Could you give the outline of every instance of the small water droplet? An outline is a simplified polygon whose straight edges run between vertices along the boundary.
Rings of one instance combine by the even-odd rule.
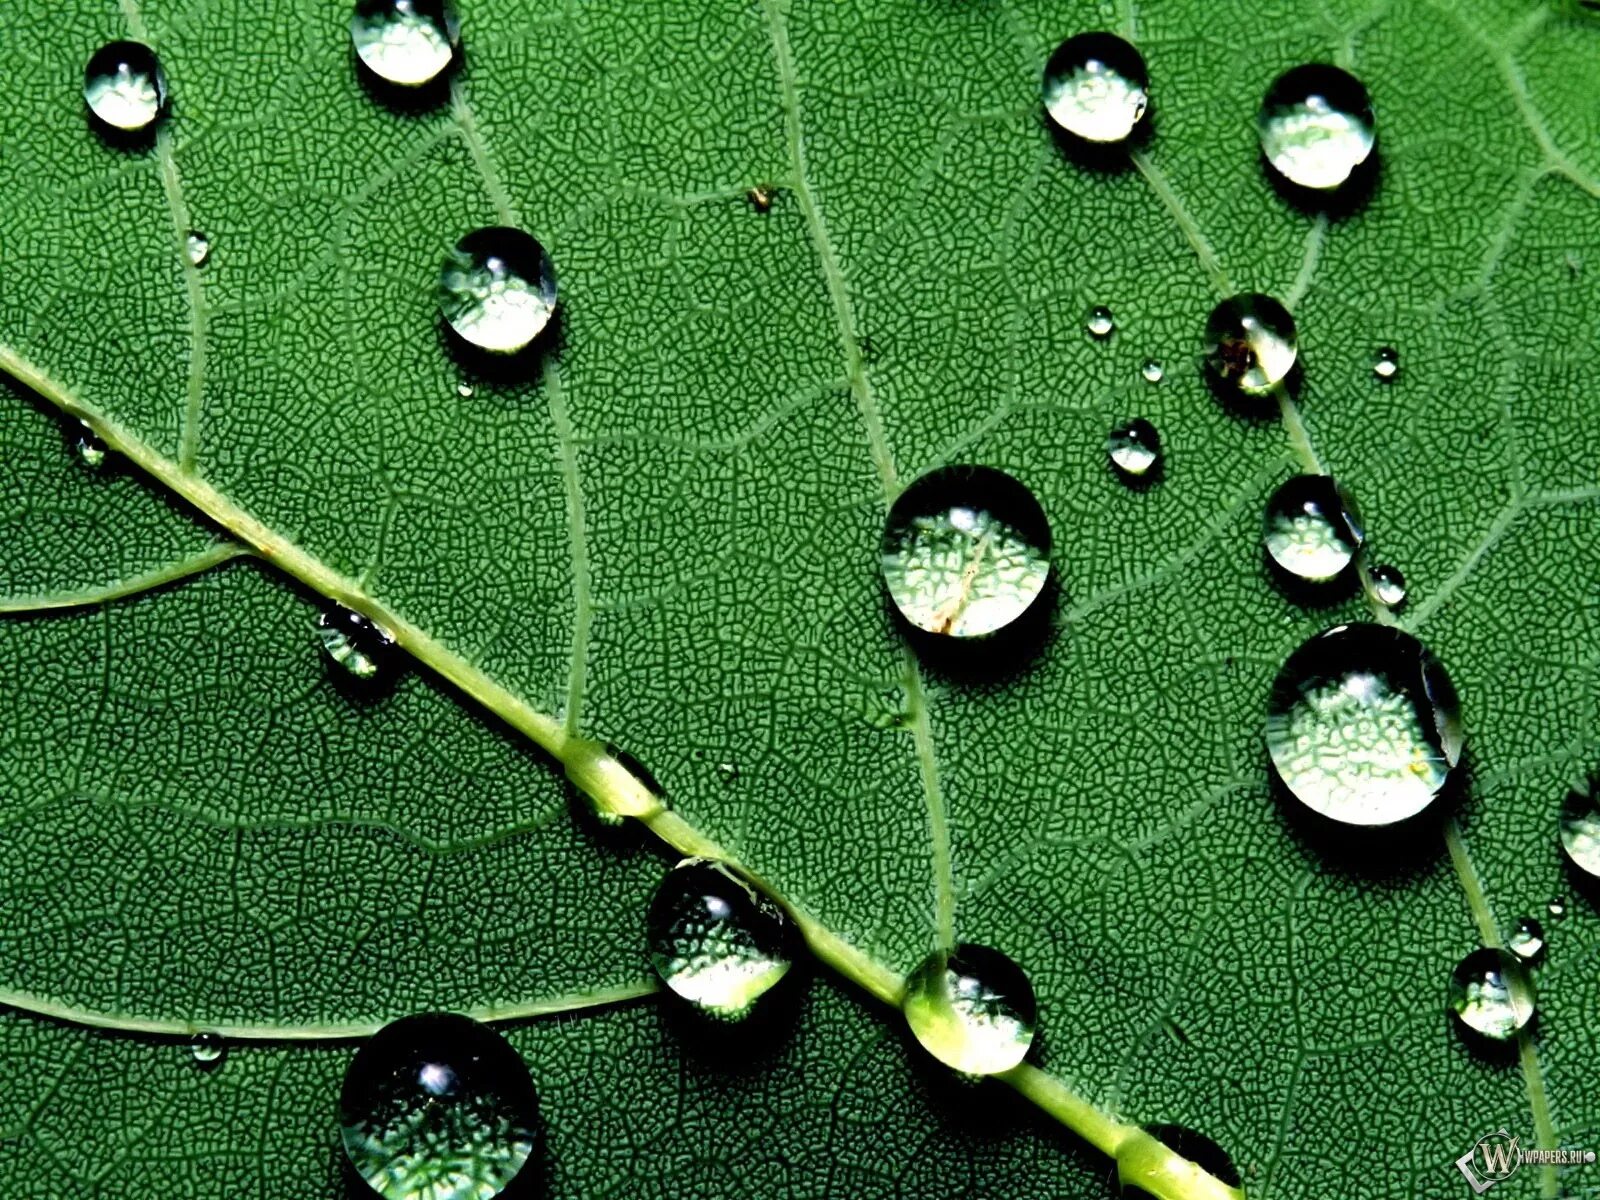
[[[1399,369],[1399,358],[1398,351],[1391,347],[1386,346],[1378,349],[1374,354],[1372,370],[1375,377],[1383,381],[1389,381],[1397,376]]]
[[[188,261],[195,267],[202,266],[208,260],[211,250],[211,241],[205,233],[197,230],[191,230],[185,236],[185,250]]]
[[[204,1070],[211,1070],[220,1066],[226,1056],[227,1049],[226,1044],[222,1038],[214,1034],[203,1033],[196,1036],[189,1045],[192,1060],[196,1066]]]
[[[1276,775],[1293,798],[1317,814],[1347,826],[1383,826],[1402,821],[1424,811],[1446,787],[1460,760],[1464,740],[1455,690],[1442,666],[1416,638],[1395,628],[1370,623],[1335,626],[1306,640],[1286,661],[1274,681],[1268,704],[1265,739]]]
[[[1547,903],[1547,911],[1552,918],[1556,920],[1562,919],[1566,913],[1566,905],[1564,899],[1560,897],[1554,897]]]
[[[86,422],[81,422],[72,436],[72,444],[73,452],[86,467],[97,470],[104,466],[108,453],[107,446],[92,430]]]
[[[1089,310],[1085,318],[1085,328],[1092,337],[1102,340],[1110,337],[1115,329],[1115,322],[1113,312],[1106,306],[1095,306]]]
[[[1535,1012],[1536,1002],[1534,987],[1522,963],[1512,955],[1495,949],[1479,949],[1467,955],[1456,966],[1449,980],[1449,1009],[1465,1028],[1493,1041],[1504,1041],[1513,1037],[1530,1022]]]
[[[1248,396],[1265,395],[1288,376],[1297,358],[1297,333],[1293,317],[1279,301],[1262,293],[1236,295],[1219,303],[1211,312],[1206,326],[1204,352],[1209,368],[1223,384]]]
[[[1274,491],[1266,506],[1263,529],[1264,545],[1272,563],[1291,580],[1311,584],[1326,584],[1336,579],[1351,566],[1364,541],[1364,530],[1352,499],[1329,476],[1306,474],[1292,477]]]
[[[1519,919],[1508,940],[1508,948],[1520,959],[1526,962],[1535,963],[1540,961],[1546,948],[1545,935],[1542,925],[1536,918],[1526,916]]]
[[[144,132],[151,128],[165,110],[168,98],[166,78],[157,56],[148,46],[132,41],[115,41],[102,46],[88,61],[85,71],[84,97],[91,114],[106,130],[124,134]]]
[[[350,33],[360,63],[383,83],[410,88],[424,87],[439,78],[454,62],[460,38],[460,21],[450,0],[358,0],[351,18]]]
[[[520,1175],[537,1147],[537,1097],[528,1069],[516,1051],[495,1031],[462,1015],[426,1014],[394,1021],[363,1045],[349,1064],[340,1097],[340,1121],[343,1146],[355,1170],[383,1200],[491,1200],[505,1192]]]
[[[961,944],[948,951],[938,951],[928,957],[907,980],[903,1012],[914,1035],[927,1052],[944,1064],[967,1075],[990,1075],[1007,1070],[1021,1062],[1033,1041],[1037,1011],[1033,987],[1022,969],[1004,954],[981,945]]]
[[[1595,879],[1600,879],[1600,804],[1595,783],[1591,781],[1586,787],[1570,792],[1563,804],[1559,820],[1559,841],[1568,859],[1576,869]]]
[[[779,907],[720,862],[693,857],[680,862],[661,883],[650,906],[647,924],[649,955],[654,968],[672,991],[706,1014],[724,1020],[739,1020],[750,1013],[758,1000],[782,979],[793,963],[793,938],[788,918]]]
[[[1256,123],[1263,152],[1273,168],[1294,185],[1323,191],[1341,186],[1371,154],[1376,136],[1374,116],[1367,90],[1357,78],[1341,68],[1324,64],[1307,64],[1289,70],[1275,80],[1265,95]]]
[[[746,198],[751,207],[758,213],[764,214],[770,212],[775,199],[775,189],[770,184],[761,184],[749,188],[746,193]]]
[[[462,238],[444,261],[439,282],[439,308],[452,330],[471,347],[494,354],[514,354],[526,348],[548,326],[557,305],[557,285],[551,260],[539,242],[521,229],[499,226],[478,229]]]
[[[1397,611],[1404,607],[1408,597],[1407,585],[1403,573],[1397,568],[1388,564],[1380,564],[1373,567],[1369,574],[1373,596],[1388,609]]]
[[[460,382],[457,386],[456,390],[458,395],[463,398],[470,398],[475,394],[475,390],[473,386],[465,382]]]
[[[1141,375],[1148,382],[1153,384],[1161,382],[1164,377],[1164,370],[1162,364],[1153,357],[1145,360],[1141,367]]]
[[[990,635],[1016,623],[1041,595],[1048,579],[1051,538],[1046,516],[1033,494],[1017,480],[997,470],[979,466],[952,466],[937,469],[919,478],[901,493],[890,509],[882,543],[881,567],[891,598],[901,614],[915,629],[960,639]]]
[[[1107,447],[1109,460],[1118,473],[1130,480],[1142,480],[1160,463],[1161,451],[1159,432],[1148,420],[1137,418],[1113,429],[1108,436]]]
[[[386,631],[363,615],[348,609],[340,607],[323,611],[317,618],[316,629],[319,642],[328,659],[355,679],[365,682],[375,682],[392,674],[399,664],[399,651],[393,639]]]
[[[1149,79],[1145,63],[1138,50],[1121,38],[1106,32],[1090,32],[1068,38],[1051,54],[1044,71],[1042,90],[1044,104],[1049,117],[1059,128],[1085,141],[1104,144],[1125,141],[1133,132],[1147,111]]]
[[[740,777],[740,770],[737,764],[731,761],[721,761],[716,764],[716,768],[725,785],[730,786],[737,783]]]

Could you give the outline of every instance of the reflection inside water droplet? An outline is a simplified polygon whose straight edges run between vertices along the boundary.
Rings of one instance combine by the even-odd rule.
[[[1131,480],[1139,480],[1147,477],[1160,462],[1161,449],[1159,432],[1148,420],[1138,418],[1114,428],[1108,436],[1107,445],[1108,458],[1118,473]]]
[[[1144,116],[1148,105],[1148,75],[1142,55],[1126,41],[1110,33],[1094,32],[1070,37],[1052,53],[1045,68],[1042,89],[1045,108],[1051,120],[1062,130],[1092,143],[1115,143],[1127,140]]]
[[[1526,962],[1535,963],[1541,960],[1545,949],[1545,934],[1542,926],[1536,918],[1524,916],[1518,920],[1507,942],[1508,949],[1520,959]]]
[[[907,979],[904,1013],[915,1038],[931,1055],[951,1068],[968,1075],[988,1075],[1008,1070],[1022,1061],[1032,1043],[1037,1013],[1035,995],[1026,974],[1010,958],[988,947],[963,943],[952,950],[932,953]]]
[[[1297,358],[1297,333],[1293,317],[1277,299],[1258,293],[1236,295],[1219,303],[1211,312],[1206,326],[1204,352],[1208,367],[1221,383],[1247,396],[1265,395],[1288,376]]]
[[[1600,801],[1593,781],[1583,788],[1572,791],[1564,800],[1559,819],[1559,840],[1566,857],[1573,866],[1588,876],[1600,881]]]
[[[148,46],[132,41],[116,41],[103,46],[90,58],[85,71],[84,96],[91,114],[108,130],[123,133],[137,133],[149,129],[164,112],[167,102],[167,83],[158,58]]]
[[[440,273],[439,306],[452,331],[472,347],[492,354],[511,355],[528,347],[549,324],[557,305],[557,285],[552,263],[541,244],[523,230],[507,227],[484,227],[464,236],[446,258]]]
[[[344,608],[335,608],[319,613],[316,625],[318,640],[327,658],[352,677],[363,682],[375,682],[396,670],[399,660],[399,651],[392,637],[387,632],[363,615]]]
[[[211,243],[206,234],[197,230],[191,230],[185,236],[185,250],[186,256],[191,265],[198,267],[204,265],[211,253]]]
[[[449,0],[358,0],[351,18],[350,35],[360,63],[382,82],[401,87],[423,87],[440,77],[453,63],[460,38],[460,22]]]
[[[86,422],[79,422],[70,435],[72,451],[83,465],[93,470],[98,470],[104,465],[108,452],[107,446],[92,430]]]
[[[1329,476],[1308,474],[1292,477],[1272,493],[1265,512],[1263,530],[1264,544],[1272,564],[1293,580],[1313,584],[1327,584],[1341,575],[1353,563],[1365,537],[1354,503]]]
[[[1373,596],[1381,604],[1391,610],[1397,611],[1403,608],[1407,600],[1408,594],[1405,577],[1398,568],[1387,564],[1380,564],[1373,567],[1369,574]]]
[[[1258,116],[1258,132],[1263,152],[1274,169],[1293,184],[1322,191],[1340,186],[1370,156],[1375,142],[1375,121],[1365,86],[1347,71],[1327,64],[1306,64],[1284,73],[1268,89]]]
[[[1469,1031],[1495,1041],[1504,1041],[1513,1037],[1530,1022],[1535,1012],[1536,1002],[1533,984],[1521,962],[1510,954],[1495,949],[1480,949],[1469,954],[1457,964],[1449,980],[1449,1008],[1459,1022]]]
[[[1109,337],[1115,330],[1115,323],[1113,313],[1107,306],[1094,306],[1087,314],[1085,320],[1085,328],[1092,337],[1102,340]]]

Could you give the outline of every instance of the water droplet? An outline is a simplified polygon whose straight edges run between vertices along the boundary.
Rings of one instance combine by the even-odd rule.
[[[968,1075],[986,1075],[1005,1071],[1021,1062],[1033,1041],[1037,1010],[1033,989],[1024,972],[1007,956],[981,945],[961,944],[948,951],[938,951],[928,957],[907,979],[904,1013],[914,1036],[928,1053],[951,1068]]]
[[[1518,921],[1508,941],[1508,948],[1520,959],[1526,962],[1537,963],[1542,957],[1546,946],[1544,929],[1537,919],[1532,917],[1522,917]]]
[[[1548,902],[1547,911],[1552,918],[1558,920],[1562,919],[1566,913],[1566,905],[1564,899],[1560,897],[1554,897]]]
[[[358,680],[372,682],[391,674],[398,665],[399,651],[392,637],[378,625],[359,613],[341,607],[323,611],[318,617],[316,627],[319,643],[330,661]]]
[[[1164,377],[1164,370],[1162,365],[1158,360],[1151,358],[1145,360],[1141,367],[1141,374],[1146,381],[1153,384],[1161,382]]]
[[[1385,607],[1396,611],[1404,607],[1408,597],[1407,585],[1403,573],[1396,567],[1386,564],[1380,564],[1373,567],[1369,574],[1373,596]]]
[[[1387,381],[1392,380],[1399,372],[1399,356],[1397,351],[1391,347],[1381,347],[1374,354],[1372,369],[1374,376],[1380,380]]]
[[[227,1048],[223,1039],[215,1034],[199,1034],[191,1041],[190,1050],[192,1060],[196,1066],[204,1070],[210,1070],[219,1067],[226,1056]]]
[[[465,382],[460,382],[457,386],[456,390],[458,395],[463,398],[470,398],[475,394],[475,390],[473,386]]]
[[[1115,322],[1113,312],[1106,306],[1095,306],[1088,311],[1085,320],[1085,326],[1089,334],[1096,339],[1106,339],[1115,331]]]
[[[1559,820],[1559,839],[1566,856],[1575,868],[1593,878],[1600,879],[1600,805],[1595,784],[1591,782],[1585,788],[1570,792],[1563,804]]]
[[[552,264],[542,245],[523,230],[507,227],[480,228],[462,238],[445,260],[440,276],[439,301],[442,314],[456,334],[476,349],[496,354],[513,354],[526,348],[548,326],[557,305],[557,286]]]
[[[1495,1041],[1509,1040],[1527,1025],[1534,1015],[1536,1002],[1533,984],[1521,962],[1508,953],[1493,949],[1479,949],[1467,955],[1456,966],[1449,980],[1449,1007],[1459,1021],[1472,1032]]]
[[[347,1154],[356,1171],[383,1200],[491,1200],[507,1190],[532,1157],[536,1144],[537,1097],[527,1067],[513,1048],[495,1031],[464,1016],[428,1013],[403,1019],[386,1026],[358,1051],[347,1070],[340,1098],[341,1137]]]
[[[1142,1127],[1144,1131],[1162,1145],[1182,1156],[1230,1187],[1241,1187],[1241,1178],[1231,1158],[1215,1141],[1188,1127],[1172,1124],[1153,1124]],[[1143,1185],[1152,1170],[1158,1169],[1153,1147],[1132,1138],[1119,1151],[1116,1162],[1121,1196],[1129,1198],[1155,1195]]]
[[[1211,313],[1206,326],[1204,352],[1209,368],[1222,383],[1248,396],[1265,395],[1288,376],[1297,358],[1297,336],[1294,318],[1279,301],[1261,293],[1236,295],[1219,303]]]
[[[761,184],[747,189],[746,198],[751,207],[758,213],[764,214],[770,211],[775,199],[775,190],[770,184]]]
[[[148,46],[132,41],[115,41],[102,46],[88,61],[85,72],[84,96],[91,114],[107,130],[123,134],[143,132],[151,128],[165,110],[168,98],[166,78],[156,55]]]
[[[974,638],[994,633],[1016,623],[1041,595],[1048,579],[1051,538],[1046,516],[1032,492],[1010,476],[980,465],[939,468],[919,478],[901,493],[890,509],[882,543],[881,565],[890,596],[901,615],[919,631],[957,638]]]
[[[1263,152],[1273,168],[1294,185],[1325,191],[1342,185],[1371,154],[1375,141],[1375,124],[1370,99],[1364,85],[1347,71],[1327,64],[1305,64],[1285,72],[1269,87],[1258,116],[1258,132]]]
[[[1313,812],[1347,826],[1383,826],[1404,820],[1425,810],[1445,788],[1460,760],[1463,742],[1457,695],[1442,666],[1417,639],[1398,629],[1370,623],[1335,626],[1308,639],[1288,658],[1275,679],[1268,704],[1265,739],[1276,775],[1291,795]]]
[[[1049,117],[1060,129],[1092,143],[1120,143],[1130,136],[1147,111],[1149,79],[1145,63],[1139,52],[1125,40],[1110,33],[1094,32],[1069,37],[1050,56],[1043,74],[1043,100]]]
[[[454,62],[460,35],[460,22],[452,4],[445,0],[358,0],[350,22],[351,38],[360,63],[382,82],[407,88],[424,87],[439,78]]]
[[[1325,584],[1337,578],[1352,564],[1364,541],[1364,532],[1354,502],[1329,476],[1306,474],[1292,477],[1274,491],[1267,504],[1263,528],[1264,544],[1271,561],[1292,580],[1313,584]]]
[[[1107,448],[1111,464],[1121,475],[1131,480],[1142,480],[1159,464],[1161,451],[1159,434],[1155,426],[1145,419],[1139,418],[1117,427],[1108,435]]]
[[[658,888],[649,910],[647,926],[650,962],[671,991],[710,1016],[736,1021],[749,1013],[757,1001],[781,980],[792,964],[793,950],[789,920],[779,907],[720,862],[692,857],[679,863]]]
[[[731,761],[721,761],[716,764],[716,768],[725,785],[731,786],[737,783],[740,777],[740,771],[738,765]]]
[[[97,471],[104,465],[108,452],[107,446],[92,430],[86,422],[81,422],[72,436],[72,451],[86,467]]]
[[[197,230],[191,230],[186,234],[185,243],[185,251],[189,262],[196,267],[202,266],[207,260],[211,251],[211,242],[206,234]]]

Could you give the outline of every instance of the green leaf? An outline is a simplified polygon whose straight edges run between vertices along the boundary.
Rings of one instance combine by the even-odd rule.
[[[1000,947],[1030,971],[1040,999],[1044,1070],[1017,1083],[1100,1146],[1115,1140],[1072,1096],[1128,1121],[1190,1124],[1230,1151],[1252,1195],[1463,1195],[1453,1159],[1501,1125],[1532,1144],[1600,1148],[1600,1087],[1593,1065],[1600,918],[1562,873],[1553,827],[1562,792],[1600,759],[1600,488],[1593,380],[1600,343],[1600,25],[1550,6],[1189,2],[1145,6],[896,0],[567,6],[472,0],[466,68],[443,105],[395,113],[357,84],[339,4],[126,3],[0,14],[0,63],[14,100],[0,126],[0,364],[40,398],[4,398],[0,607],[122,599],[1,620],[0,994],[23,1009],[136,1030],[118,1036],[9,1016],[0,1037],[30,1083],[0,1122],[0,1181],[21,1194],[136,1194],[179,1164],[186,1195],[325,1195],[336,1160],[329,1113],[345,1051],[294,1044],[238,1049],[215,1075],[188,1075],[180,1052],[136,1031],[217,1027],[290,1039],[357,1030],[425,1006],[500,1012],[629,993],[643,982],[642,909],[664,863],[574,816],[560,771],[617,807],[643,794],[593,748],[614,741],[663,781],[677,813],[646,822],[676,848],[721,847],[796,906],[819,958],[882,997],[946,933]],[[520,1027],[544,1095],[555,1195],[1100,1195],[1105,1164],[982,1093],[909,1082],[894,1018],[825,991],[770,1060],[731,1074],[707,1066],[649,1003]],[[1261,571],[1258,514],[1273,484],[1315,461],[1360,497],[1376,554],[1407,573],[1411,628],[1443,659],[1464,698],[1472,781],[1455,828],[1396,878],[1350,868],[1292,830],[1270,795],[1260,740],[1265,689],[1287,653],[1325,623],[1373,616],[1361,601],[1310,611],[1279,595]],[[1013,679],[979,684],[920,663],[888,620],[875,557],[886,501],[920,472],[955,459],[1001,466],[1036,490],[1052,519],[1062,591],[1054,637]],[[432,287],[444,249],[477,224],[524,224],[554,255],[566,306],[560,343],[540,378],[507,385],[466,373],[439,339]],[[1273,76],[1310,59],[1350,64],[1377,107],[1383,171],[1370,202],[1332,221],[1292,206],[1264,178],[1250,122]],[[1038,71],[1061,36],[1095,26],[1130,32],[1151,65],[1154,136],[1129,170],[1089,170],[1058,150],[1039,116]],[[1305,384],[1282,420],[1241,420],[1210,397],[1194,354],[1220,282],[1283,296],[1298,316]],[[1473,1055],[1446,1024],[1444,982],[1459,957],[1529,913],[1548,918],[1538,1031],[1508,1064]],[[174,110],[153,148],[117,151],[85,128],[78,85],[89,52],[131,32],[161,52]],[[315,660],[309,621],[324,598],[379,616],[425,667],[377,702],[354,702]],[[1117,485],[1102,458],[1106,429],[1136,414],[1162,429],[1167,478],[1144,494]],[[88,418],[126,466],[93,476],[65,457],[46,406]],[[1557,1177],[1529,1166],[1494,1194],[1554,1194]],[[1106,344],[1084,336],[1083,313],[1106,303],[1119,328]],[[213,239],[203,268],[181,255],[190,227]],[[1400,349],[1398,378],[1372,378],[1377,346]]]

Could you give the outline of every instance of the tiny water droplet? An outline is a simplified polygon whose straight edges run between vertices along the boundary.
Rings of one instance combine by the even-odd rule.
[[[391,674],[399,664],[399,651],[392,637],[378,625],[359,613],[340,607],[323,611],[317,618],[316,629],[319,642],[329,660],[357,680],[373,682]]]
[[[1148,382],[1153,384],[1161,382],[1164,377],[1164,370],[1162,364],[1153,357],[1145,360],[1141,367],[1142,377]]]
[[[1386,608],[1397,611],[1405,606],[1408,596],[1407,584],[1403,574],[1398,568],[1388,564],[1380,564],[1373,567],[1369,574],[1373,596]]]
[[[226,1056],[227,1048],[223,1039],[215,1034],[199,1034],[190,1043],[190,1052],[194,1064],[201,1069],[210,1070],[219,1067]]]
[[[1274,169],[1292,184],[1311,189],[1324,190],[1340,187],[1371,154],[1376,136],[1374,116],[1366,88],[1356,77],[1336,66],[1312,63],[1296,67],[1279,76],[1268,89],[1258,115],[1258,132],[1264,156]]]
[[[168,98],[166,78],[157,56],[148,46],[132,41],[115,41],[102,46],[88,61],[85,71],[84,97],[91,114],[105,129],[118,133],[138,133],[148,130],[165,111]]]
[[[557,305],[557,287],[552,262],[539,242],[521,229],[500,226],[481,228],[463,237],[445,259],[439,281],[439,309],[455,333],[473,348],[495,354],[514,354],[526,348],[548,326]]]
[[[1495,1041],[1504,1041],[1513,1037],[1530,1022],[1535,1012],[1536,1002],[1534,987],[1522,963],[1510,954],[1496,949],[1479,949],[1465,956],[1453,970],[1449,983],[1449,1009],[1468,1031]]]
[[[108,452],[107,446],[92,430],[87,423],[83,421],[72,437],[73,451],[81,462],[90,469],[97,470],[104,465]]]
[[[1399,369],[1399,356],[1398,351],[1391,347],[1380,347],[1375,353],[1372,366],[1372,370],[1375,377],[1383,381],[1389,381],[1397,376]]]
[[[1564,899],[1560,897],[1554,897],[1547,903],[1547,911],[1552,918],[1558,920],[1562,919],[1566,913],[1566,905]]]
[[[520,1175],[537,1147],[537,1097],[528,1069],[516,1051],[495,1031],[466,1017],[452,1014],[428,1014],[404,1018],[385,1027],[360,1048],[349,1065],[339,1099],[342,1143],[355,1170],[383,1200],[491,1200],[505,1192]]]
[[[458,395],[463,398],[470,398],[475,394],[475,390],[473,386],[465,382],[460,382],[457,386],[456,390]]]
[[[725,785],[731,786],[739,781],[740,775],[740,770],[737,764],[731,761],[721,761],[716,764],[716,768]]]
[[[746,193],[746,198],[751,207],[758,213],[764,214],[770,212],[775,199],[775,190],[770,184],[761,184],[749,188]]]
[[[1584,788],[1570,792],[1563,804],[1559,820],[1559,841],[1568,859],[1576,869],[1595,879],[1600,879],[1600,803],[1597,799],[1597,786],[1592,781]]]
[[[1051,120],[1061,129],[1088,142],[1105,144],[1126,141],[1143,118],[1148,106],[1148,72],[1141,54],[1125,40],[1108,32],[1089,32],[1066,39],[1051,55],[1044,70],[1042,90],[1045,108]]]
[[[1265,395],[1288,376],[1297,358],[1297,333],[1293,317],[1279,301],[1262,293],[1239,294],[1222,301],[1212,310],[1206,326],[1204,352],[1209,368],[1223,384],[1248,396]]]
[[[1022,969],[1004,954],[984,946],[961,943],[950,950],[932,953],[907,979],[904,1013],[913,1034],[928,1053],[949,1067],[967,1075],[987,1075],[1005,1071],[1021,1062],[1033,1041],[1037,1011],[1033,987]]]
[[[1113,429],[1108,436],[1107,447],[1109,460],[1117,472],[1129,480],[1144,479],[1160,463],[1161,451],[1160,438],[1157,429],[1148,420],[1137,418]]]
[[[1415,816],[1432,804],[1450,780],[1460,760],[1464,740],[1456,692],[1442,666],[1416,638],[1396,628],[1371,624],[1338,625],[1310,638],[1288,657],[1273,683],[1268,705],[1266,742],[1276,775],[1294,799],[1323,817],[1347,826],[1384,826]]]
[[[190,230],[185,236],[185,250],[188,261],[195,267],[202,266],[208,260],[211,250],[211,241],[205,233],[197,230]]]
[[[358,0],[351,18],[350,32],[355,51],[362,65],[384,83],[407,88],[424,87],[440,77],[454,62],[460,38],[460,21],[450,0]]]
[[[1168,1148],[1201,1168],[1228,1186],[1236,1188],[1241,1186],[1241,1178],[1230,1156],[1213,1140],[1189,1127],[1173,1124],[1151,1124],[1143,1127],[1143,1131]],[[1131,1139],[1117,1157],[1118,1178],[1121,1196],[1130,1198],[1153,1195],[1142,1185],[1149,1167],[1148,1146],[1142,1147],[1137,1140]]]
[[[1542,957],[1546,946],[1544,929],[1536,918],[1526,916],[1519,919],[1508,940],[1508,948],[1521,960],[1531,963],[1537,963]]]
[[[1291,580],[1312,584],[1326,584],[1337,578],[1352,564],[1364,540],[1364,531],[1353,500],[1327,475],[1302,474],[1291,478],[1273,492],[1266,507],[1263,527],[1264,545],[1273,564]]]
[[[1092,337],[1102,340],[1110,337],[1115,329],[1114,315],[1109,307],[1103,306],[1095,306],[1088,311],[1085,320],[1085,328]]]
[[[758,1000],[782,979],[792,965],[794,950],[789,920],[780,908],[723,864],[710,859],[692,858],[681,861],[662,881],[649,908],[647,927],[650,962],[665,984],[676,994],[711,1017],[737,1021],[750,1013]]]
[[[982,466],[948,466],[923,475],[904,490],[891,506],[882,542],[881,567],[891,599],[902,616],[919,631],[961,639],[989,635],[1016,623],[1042,594],[1049,574],[1050,531],[1044,512],[1031,492],[1008,474]]]

